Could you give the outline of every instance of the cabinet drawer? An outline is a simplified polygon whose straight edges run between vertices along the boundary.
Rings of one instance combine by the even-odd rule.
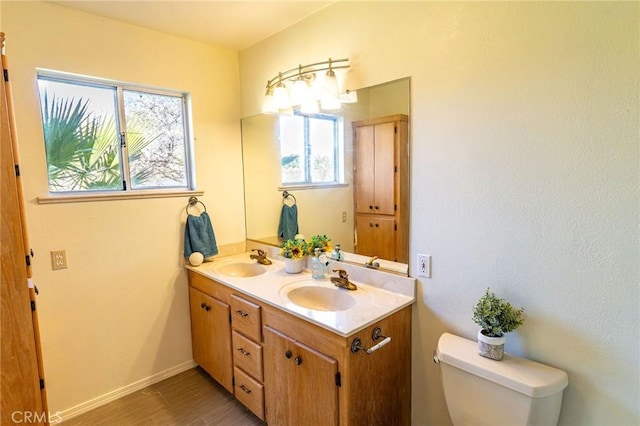
[[[234,365],[240,368],[259,381],[263,381],[263,363],[262,346],[254,342],[235,331],[232,333],[233,349],[233,353]]]
[[[264,420],[264,386],[236,367],[234,368],[235,384],[235,394],[236,398],[254,413],[258,417],[262,420]]]
[[[234,329],[240,331],[241,333],[257,342],[261,342],[261,310],[260,306],[246,300],[236,295],[231,295],[230,301],[232,318],[232,325]]]

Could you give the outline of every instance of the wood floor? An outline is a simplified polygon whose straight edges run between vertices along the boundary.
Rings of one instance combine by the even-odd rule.
[[[207,425],[224,426],[267,425],[262,422],[200,368],[192,369],[131,394],[79,416],[63,422],[65,426],[85,425],[89,426],[110,425],[124,426],[133,425],[185,425],[202,426]]]

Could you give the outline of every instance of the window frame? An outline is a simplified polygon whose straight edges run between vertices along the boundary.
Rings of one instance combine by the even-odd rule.
[[[38,202],[42,204],[62,202],[108,200],[115,199],[146,198],[158,198],[191,195],[203,195],[203,191],[196,191],[194,146],[191,103],[191,95],[185,91],[176,90],[76,74],[46,69],[36,68],[36,82],[43,80],[113,90],[115,91],[114,114],[116,121],[116,132],[121,175],[123,182],[123,188],[108,190],[97,189],[93,190],[52,191],[49,182],[49,173],[46,172],[48,196],[38,197]],[[129,156],[126,140],[126,125],[124,103],[124,91],[140,92],[144,94],[161,95],[179,98],[182,105],[182,126],[184,138],[183,142],[186,186],[152,186],[133,189],[129,166]],[[38,90],[38,107],[40,112],[41,128],[43,127],[42,118],[42,101]],[[48,170],[49,161],[45,153],[45,164]],[[43,145],[46,144],[43,133]]]
[[[303,134],[304,170],[305,180],[296,182],[282,182],[282,171],[280,174],[280,184],[279,189],[294,188],[302,188],[309,189],[327,187],[347,186],[344,182],[344,153],[340,151],[344,149],[344,142],[340,137],[343,126],[342,117],[337,115],[318,113],[303,113],[296,110],[293,115],[303,117]],[[311,153],[310,130],[310,119],[317,119],[331,121],[333,125],[333,164],[334,180],[326,182],[311,182]]]

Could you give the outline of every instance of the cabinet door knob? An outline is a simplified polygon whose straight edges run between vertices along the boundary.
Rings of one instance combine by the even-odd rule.
[[[296,365],[300,365],[302,362],[302,358],[300,357],[296,357],[294,360],[294,361]]]
[[[374,208],[377,210],[379,209],[379,206],[376,205]]]
[[[202,306],[200,307],[204,309],[206,305],[203,301],[200,306]]]
[[[373,227],[373,223],[371,221],[369,224],[370,227]]]
[[[291,359],[292,355],[291,351],[287,350],[285,353],[285,357],[289,359],[290,357]]]
[[[205,305],[205,308],[204,308],[206,312],[210,311],[211,307],[209,305]]]
[[[373,206],[371,205],[369,205],[369,209],[373,209]]]
[[[379,227],[379,224],[377,223],[376,222],[375,227]]]

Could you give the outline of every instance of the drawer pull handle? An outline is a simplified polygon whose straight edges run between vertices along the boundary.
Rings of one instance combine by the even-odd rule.
[[[244,391],[245,393],[250,394],[252,391],[245,386],[246,385],[242,385],[241,384],[240,389]]]
[[[248,313],[244,312],[241,310],[237,310],[234,312],[244,318],[248,317],[249,315]]]
[[[241,348],[237,348],[237,352],[238,351],[242,354],[246,356],[249,356],[250,354],[251,353],[245,350],[243,349],[245,348],[239,347]]]

